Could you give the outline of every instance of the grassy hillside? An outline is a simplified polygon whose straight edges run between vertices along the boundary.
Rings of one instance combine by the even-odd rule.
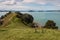
[[[9,21],[8,25],[5,27],[0,27],[0,40],[60,40],[60,31],[58,30],[46,29],[38,28],[37,32],[38,30],[38,32],[35,33],[35,29],[34,28],[30,28],[30,27],[23,24],[20,20],[21,19],[19,19],[14,16],[11,20],[12,21]]]

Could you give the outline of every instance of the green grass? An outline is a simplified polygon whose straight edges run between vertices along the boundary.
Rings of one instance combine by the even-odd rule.
[[[47,29],[43,29],[39,28],[37,29],[38,33],[37,31],[36,33],[34,28],[30,28],[30,27],[23,24],[20,20],[21,19],[19,19],[15,17],[9,22],[9,24],[5,27],[1,27],[0,30],[0,40],[60,40],[60,31],[59,30]]]

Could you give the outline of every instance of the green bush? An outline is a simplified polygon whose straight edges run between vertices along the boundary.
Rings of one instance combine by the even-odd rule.
[[[3,22],[0,18],[0,27],[3,23]]]
[[[16,15],[17,18],[21,18],[21,17],[23,14],[18,11],[14,12],[18,15]]]
[[[32,15],[25,13],[27,14],[23,14],[21,17],[21,21],[25,24],[28,24],[33,22],[34,19]]]
[[[45,25],[44,28],[48,28],[57,29],[59,28],[57,27],[55,22],[52,20],[48,20]]]
[[[38,24],[36,23],[32,23],[31,26],[33,28],[38,28]]]

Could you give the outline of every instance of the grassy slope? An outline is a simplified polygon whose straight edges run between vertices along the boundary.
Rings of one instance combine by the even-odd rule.
[[[60,31],[56,30],[51,30],[53,29],[49,30],[51,29],[41,29],[39,28],[37,33],[34,32],[36,31],[32,28],[29,28],[29,26],[26,26],[22,23],[21,23],[20,19],[19,19],[15,17],[11,20],[13,21],[9,21],[11,22],[5,27],[1,27],[0,30],[0,40],[60,40]]]

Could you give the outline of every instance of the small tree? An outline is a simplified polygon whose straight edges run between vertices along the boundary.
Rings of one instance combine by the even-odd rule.
[[[45,25],[44,28],[48,28],[57,29],[59,28],[57,27],[55,22],[52,20],[48,20]]]

